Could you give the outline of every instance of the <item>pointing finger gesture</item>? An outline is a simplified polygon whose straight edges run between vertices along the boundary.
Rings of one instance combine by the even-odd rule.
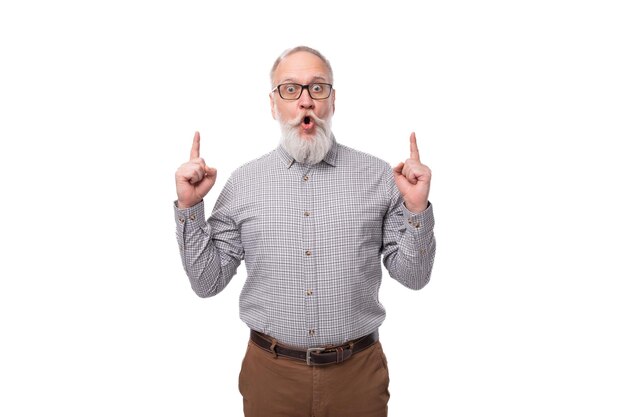
[[[393,170],[394,177],[397,187],[404,199],[406,207],[412,212],[417,213],[426,209],[428,205],[428,196],[430,187],[431,175],[430,169],[425,165],[421,163],[419,151],[417,146],[415,133],[413,131],[410,136],[410,157],[404,162],[399,163]]]
[[[205,162],[200,156],[200,136],[199,132],[195,132],[190,155],[189,161],[181,165],[176,172],[175,177],[179,208],[188,208],[200,202],[208,193],[215,183],[217,173],[216,169],[208,167]]]
[[[412,132],[410,136],[410,159],[416,160],[419,163],[421,163],[420,158],[419,152],[416,141],[416,136],[414,132]]]
[[[190,161],[199,158],[200,152],[200,136],[199,132],[195,131],[194,137],[190,154]]]

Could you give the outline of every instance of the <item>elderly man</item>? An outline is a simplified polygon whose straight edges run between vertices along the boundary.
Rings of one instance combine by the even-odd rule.
[[[239,384],[246,416],[302,416],[375,417],[386,416],[389,396],[387,363],[377,336],[386,314],[377,297],[382,277],[381,258],[390,276],[409,288],[420,289],[428,283],[435,255],[434,218],[428,198],[431,173],[421,162],[414,133],[409,137],[410,158],[393,168],[381,160],[337,143],[330,128],[336,102],[331,65],[319,52],[306,46],[286,50],[272,67],[270,100],[272,115],[279,122],[282,133],[280,147],[234,171],[217,200],[211,216],[206,222],[202,200],[214,185],[217,171],[200,158],[200,135],[195,133],[190,158],[176,172],[177,201],[175,207],[178,241],[183,264],[194,291],[201,297],[211,297],[224,289],[245,257],[248,276],[240,297],[240,316],[252,332],[241,370]]]

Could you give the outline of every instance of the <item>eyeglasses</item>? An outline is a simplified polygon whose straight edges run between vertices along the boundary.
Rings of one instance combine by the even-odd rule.
[[[300,98],[304,89],[307,90],[312,99],[319,100],[325,99],[329,97],[332,91],[332,85],[325,83],[313,83],[308,85],[304,85],[292,83],[287,83],[285,84],[281,84],[275,87],[272,91],[273,92],[277,90],[281,98],[285,100],[296,100]]]

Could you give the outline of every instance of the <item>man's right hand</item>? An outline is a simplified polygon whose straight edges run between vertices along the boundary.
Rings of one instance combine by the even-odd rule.
[[[199,132],[195,132],[193,143],[190,155],[190,160],[179,167],[175,174],[177,197],[178,195],[178,208],[189,208],[199,203],[215,184],[217,173],[216,168],[209,168],[200,156],[200,136]]]

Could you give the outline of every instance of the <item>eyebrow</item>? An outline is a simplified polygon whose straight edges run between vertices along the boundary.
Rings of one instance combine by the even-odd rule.
[[[326,78],[327,77],[321,76],[313,76],[309,82],[318,82],[320,81],[328,83],[326,82],[328,82]],[[296,83],[295,79],[289,77],[280,81],[279,84],[286,83]]]

